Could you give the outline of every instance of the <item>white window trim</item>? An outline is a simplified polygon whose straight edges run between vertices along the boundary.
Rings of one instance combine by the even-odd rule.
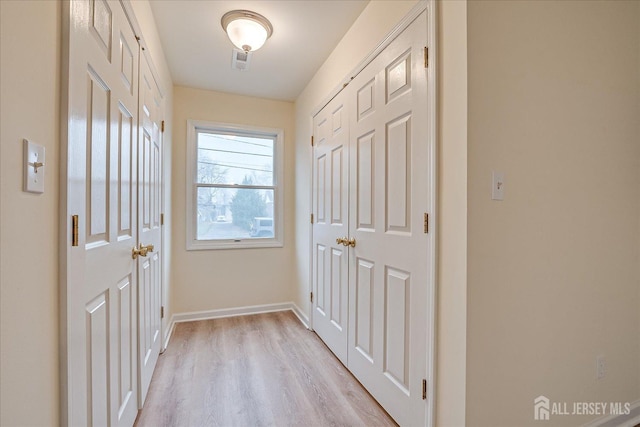
[[[284,237],[284,166],[283,162],[284,156],[284,131],[280,129],[204,121],[194,120],[187,120],[186,163],[186,250],[195,250],[233,249],[252,248],[272,248],[283,247]],[[275,233],[274,238],[209,240],[196,240],[197,224],[197,211],[194,205],[197,189],[196,181],[197,175],[196,162],[197,158],[196,145],[197,129],[218,130],[232,132],[238,132],[262,134],[267,134],[275,137],[274,164],[275,169],[274,178],[274,217]]]

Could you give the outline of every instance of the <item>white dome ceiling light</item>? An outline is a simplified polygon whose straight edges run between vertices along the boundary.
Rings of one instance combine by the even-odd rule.
[[[273,28],[270,22],[263,16],[254,12],[243,10],[235,10],[226,13],[221,20],[222,26],[232,43],[238,48],[247,52],[258,50],[272,34]]]

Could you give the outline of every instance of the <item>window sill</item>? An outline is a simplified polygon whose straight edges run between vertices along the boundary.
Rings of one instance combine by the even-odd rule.
[[[251,239],[229,240],[196,240],[187,242],[187,251],[204,250],[238,249],[250,249],[273,248],[280,248],[284,246],[281,240],[273,238],[267,238],[263,239]]]

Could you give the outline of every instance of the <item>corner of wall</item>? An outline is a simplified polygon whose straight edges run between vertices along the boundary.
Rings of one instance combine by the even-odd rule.
[[[436,425],[450,426],[465,425],[466,403],[466,386],[467,288],[467,1],[438,1],[438,8],[438,140],[438,189],[439,221],[437,301],[437,342]]]

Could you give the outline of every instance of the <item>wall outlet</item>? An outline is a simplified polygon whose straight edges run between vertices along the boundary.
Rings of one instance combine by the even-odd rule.
[[[603,356],[597,356],[596,359],[596,378],[599,379],[603,379],[606,375],[607,370],[605,357]]]

